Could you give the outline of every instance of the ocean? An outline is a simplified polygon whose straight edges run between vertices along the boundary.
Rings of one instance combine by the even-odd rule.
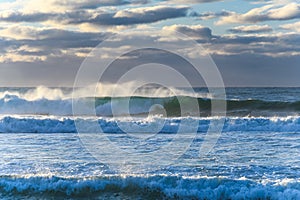
[[[196,95],[191,95],[181,87],[181,96],[174,96],[161,92],[153,92],[155,88],[145,89],[139,94],[129,97],[125,95],[114,97],[104,95],[95,97],[85,95],[79,91],[76,96],[71,88],[56,88],[39,87],[35,88],[0,88],[0,199],[175,199],[300,199],[300,88],[226,88],[226,98],[227,112],[219,115],[211,112],[212,101],[222,101],[216,96],[211,96],[205,88],[194,88]],[[210,124],[222,119],[223,124],[219,134],[209,152],[199,156],[199,150],[205,143]],[[74,115],[74,101],[82,106],[93,104],[96,115],[90,115],[86,112]],[[200,112],[182,112],[182,103],[188,105],[192,102],[198,102]],[[112,144],[97,140],[99,135],[104,135]],[[100,127],[103,133],[93,133],[95,124]],[[129,102],[129,108],[124,109],[125,102]],[[178,134],[180,142],[173,140]],[[166,149],[168,143],[174,144]],[[95,147],[95,151],[90,147]]]

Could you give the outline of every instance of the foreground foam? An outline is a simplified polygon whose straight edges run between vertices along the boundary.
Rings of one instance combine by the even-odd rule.
[[[188,177],[174,176],[166,176],[156,175],[154,176],[105,176],[99,177],[71,178],[65,178],[52,176],[48,177],[34,176],[20,177],[22,176],[4,176],[0,177],[0,190],[3,197],[11,195],[22,197],[28,195],[39,198],[42,193],[44,198],[58,195],[60,197],[82,197],[92,195],[95,197],[113,197],[121,194],[133,198],[156,198],[154,199],[170,198],[191,199],[189,198],[200,199],[300,199],[300,183],[296,181],[280,184],[272,182],[264,184],[248,180],[237,180],[222,178]]]

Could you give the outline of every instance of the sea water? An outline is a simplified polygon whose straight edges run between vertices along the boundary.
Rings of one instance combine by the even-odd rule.
[[[66,88],[0,88],[0,199],[19,199],[23,198],[40,199],[204,199],[300,199],[300,88],[226,88],[227,114],[221,134],[216,143],[208,154],[199,157],[199,151],[209,126],[215,120],[219,120],[217,116],[212,117],[209,110],[212,97],[205,89],[195,88],[197,96],[190,96],[186,93],[179,97],[167,95],[139,95],[132,97],[123,96],[115,98],[98,96],[95,100],[96,116],[81,115],[74,116],[72,110],[72,89]],[[184,153],[169,165],[160,168],[153,165],[142,165],[147,171],[120,170],[116,171],[88,150],[78,134],[75,121],[99,124],[106,135],[124,149],[132,147],[136,141],[146,139],[142,138],[129,139],[139,127],[147,126],[151,130],[159,126],[163,127],[156,134],[151,136],[148,142],[138,147],[154,151],[171,141],[178,132],[178,128],[184,120],[197,125],[197,134]],[[183,98],[186,102],[196,98],[200,108],[200,115],[196,117],[193,113],[181,114],[178,110],[178,98]],[[159,104],[166,109],[168,116],[148,115],[149,108],[155,104]],[[130,98],[130,117],[123,112],[122,107],[126,98]],[[121,109],[116,113],[112,113],[111,106],[112,102]],[[188,134],[192,128],[185,123],[182,129]],[[91,97],[79,97],[78,101],[88,102]],[[86,130],[92,128],[86,125]],[[126,131],[119,127],[126,127]]]

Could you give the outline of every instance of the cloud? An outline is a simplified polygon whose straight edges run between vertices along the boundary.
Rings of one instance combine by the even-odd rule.
[[[247,35],[230,34],[226,35],[214,35],[209,27],[205,27],[200,25],[174,25],[170,26],[166,26],[162,29],[167,30],[177,31],[187,35],[191,38],[202,44],[208,52],[212,55],[220,55],[224,56],[235,55],[251,54],[263,56],[274,57],[286,57],[300,55],[300,47],[297,45],[300,41],[300,35],[293,33],[270,33],[270,27],[265,25],[266,26],[245,26],[235,27],[235,32],[241,33],[239,32],[247,33]],[[266,32],[262,34],[262,32]]]
[[[230,29],[227,31],[234,33],[248,33],[246,34],[252,33],[256,33],[271,32],[272,30],[272,28],[268,25],[252,25],[250,26],[238,26]]]
[[[278,4],[265,5],[261,7],[252,9],[246,13],[242,14],[234,12],[229,12],[229,16],[224,16],[219,19],[216,24],[219,25],[227,24],[232,23],[255,23],[264,21],[279,20],[287,20],[300,18],[300,3],[296,3],[292,2],[294,3],[289,3],[285,5],[276,5]]]
[[[77,46],[76,44],[80,43],[84,46],[90,46],[92,41],[97,41],[98,44],[106,35],[111,33],[98,33],[82,32],[65,30],[61,29],[45,28],[39,28],[27,26],[11,26],[7,28],[0,29],[0,37],[27,42],[31,42],[36,44],[42,41],[55,42],[57,46],[64,44],[67,46]],[[54,44],[47,44],[48,45],[56,45]],[[95,46],[96,44],[91,45]]]
[[[168,30],[180,32],[186,35],[195,40],[201,40],[201,42],[209,41],[213,36],[210,28],[199,25],[190,25],[192,26],[184,25],[174,25],[170,26],[166,26],[162,29]]]
[[[189,4],[187,3],[192,4],[206,3],[210,3],[220,1],[224,1],[222,0],[164,0],[163,2],[175,4],[177,3],[178,4]]]
[[[287,58],[291,56],[300,56],[300,48],[297,44],[299,43],[300,39],[300,35],[291,33],[278,33],[276,34],[254,35],[245,36],[231,35],[225,36],[221,36],[213,41],[212,43],[205,45],[213,55],[236,55],[251,54],[260,56],[264,56],[276,58],[280,57],[284,58],[285,57]]]
[[[9,11],[8,12],[4,12],[0,13],[0,21],[11,22],[37,22],[46,21],[52,18],[57,16],[57,14],[45,13],[33,13],[27,14],[19,12]]]
[[[84,0],[80,0],[74,1],[68,0],[60,1],[56,0],[52,0],[55,5],[61,6],[65,8],[78,9],[94,9],[99,7],[110,6],[117,6],[133,4],[145,4],[149,3],[149,0],[130,0],[132,1],[126,0],[90,0],[88,1]]]
[[[116,25],[131,25],[138,24],[151,23],[169,19],[188,16],[190,8],[186,6],[174,6],[170,7],[166,6],[155,6],[151,7],[147,7],[126,9],[113,12],[109,12],[101,10],[97,10],[91,11],[84,10],[72,11],[64,13],[24,13],[16,12],[2,13],[0,16],[0,21],[11,22],[34,22],[55,21],[56,23],[69,24],[81,24],[88,23],[92,24],[109,26]]]
[[[44,61],[50,57],[61,57],[72,54],[74,56],[82,57],[83,54],[87,55],[86,49],[92,48],[99,44],[106,36],[110,34],[109,32],[105,33],[95,33],[72,31],[56,29],[46,28],[37,28],[25,26],[12,26],[5,29],[0,29],[0,37],[3,40],[0,40],[1,56],[0,62],[18,62],[23,60],[23,62],[27,62]]]
[[[206,20],[210,19],[217,18],[230,15],[231,13],[227,11],[215,12],[208,12],[200,13],[193,11],[190,15],[194,17],[197,17],[202,20]]]
[[[0,55],[0,63],[8,63],[13,62],[11,63],[22,62],[22,63],[29,62],[34,62],[45,61],[47,58],[47,56],[29,55],[20,54],[16,52],[12,51],[13,52],[9,52]]]
[[[21,56],[32,56],[24,60],[28,61],[45,60],[42,56],[51,57],[63,57],[67,55],[82,58],[86,56],[92,48],[99,44],[106,37],[112,33],[106,32],[101,33],[83,32],[49,28],[40,28],[24,26],[11,26],[11,27],[0,29],[0,37],[5,38],[0,41],[0,46],[2,49],[2,55],[1,62],[7,61],[11,62],[19,60],[15,57],[12,57],[12,53],[19,56],[21,61]],[[300,35],[295,33],[269,33],[270,26],[240,26],[233,28],[231,32],[240,33],[247,33],[247,35],[227,34],[229,35],[215,35],[210,28],[200,25],[182,25],[179,24],[162,27],[166,31],[175,31],[183,33],[200,43],[213,55],[237,55],[246,53],[276,57],[292,56],[300,54],[300,48],[298,46],[300,39]],[[108,49],[107,54],[101,56],[113,55],[114,50]],[[159,41],[158,35],[150,35],[155,38]],[[133,36],[131,32],[128,32],[129,36]],[[144,32],[146,35],[150,33]],[[258,34],[264,32],[264,34]]]
[[[300,22],[294,22],[296,23],[292,23],[281,25],[280,27],[284,29],[289,30],[295,31],[299,33],[300,33]]]
[[[277,81],[273,81],[264,82],[262,77],[267,75],[267,70],[279,74],[286,73],[295,77],[295,63],[299,62],[300,52],[299,42],[300,40],[300,34],[292,33],[277,33],[271,32],[250,34],[244,35],[232,34],[218,35],[213,33],[211,28],[200,25],[182,25],[178,24],[164,27],[166,31],[164,36],[168,35],[168,31],[179,31],[188,35],[202,44],[205,50],[211,54],[222,71],[225,81],[233,85],[243,82],[251,85],[251,80],[261,80],[254,83],[260,84],[267,83],[274,83]],[[72,83],[72,77],[74,78],[80,64],[85,57],[89,53],[93,46],[99,43],[107,33],[92,33],[45,28],[41,28],[21,26],[14,26],[0,31],[0,55],[1,66],[7,66],[9,72],[17,76],[16,71],[36,82],[47,84],[59,82],[60,78],[65,82]],[[125,51],[127,47],[122,47],[118,46],[117,48],[103,49],[104,54],[100,56],[113,56],[116,50]],[[158,59],[160,55],[153,55],[147,54],[142,60],[146,62]],[[287,61],[292,65],[288,67],[294,72],[290,74],[281,69]],[[158,35],[143,32],[142,38],[149,36],[156,39]],[[137,40],[134,34],[128,31],[128,36],[133,42]],[[0,68],[2,78],[8,82],[4,74],[8,74]],[[173,64],[173,59],[165,59],[169,62]],[[185,52],[192,56],[198,56],[189,52]],[[278,78],[277,75],[269,76]],[[260,78],[255,79],[255,75]],[[2,36],[5,32],[6,36]],[[240,81],[237,80],[239,76]]]
[[[70,19],[68,23],[74,24],[81,23],[89,23],[101,25],[129,25],[140,24],[151,23],[173,18],[184,17],[188,15],[189,7],[183,6],[175,6],[171,7],[163,6],[153,6],[155,7],[150,7],[134,8],[122,10],[112,13],[103,13],[95,14],[91,17],[80,20],[74,20]]]
[[[57,12],[63,13],[67,11],[81,9],[96,9],[100,7],[113,7],[126,5],[128,6],[133,5],[133,6],[137,5],[146,4],[150,2],[150,0],[88,0],[90,1],[80,0],[52,0],[43,1],[37,0],[17,0],[10,2],[4,2],[0,3],[0,10],[17,10],[23,13],[34,13],[38,12],[43,13],[50,13],[54,11]]]

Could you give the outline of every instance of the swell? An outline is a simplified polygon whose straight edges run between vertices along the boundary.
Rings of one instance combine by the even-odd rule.
[[[98,118],[99,119],[71,118],[60,118],[30,117],[7,117],[9,116],[0,118],[0,133],[77,133],[75,121],[81,125],[81,130],[94,132],[93,128],[96,124],[100,126],[103,132],[115,134],[122,134],[125,126],[126,133],[147,132],[151,133],[155,130],[160,133],[172,134],[177,133],[180,127],[181,132],[194,132],[195,128],[188,125],[191,124],[198,124],[197,131],[199,133],[207,132],[209,125],[218,122],[219,118],[189,118],[191,117],[183,118],[152,118],[146,119],[142,118],[126,119]],[[240,118],[232,117],[226,117],[222,132],[241,131],[252,131],[275,132],[300,132],[300,117],[257,117],[259,118],[247,117]],[[120,124],[124,128],[120,129]],[[162,127],[158,131],[157,127]]]
[[[34,176],[25,177],[9,176],[4,176],[0,177],[0,188],[2,199],[8,196],[15,197],[24,197],[29,196],[37,199],[42,198],[44,199],[57,197],[64,198],[78,198],[89,197],[100,198],[125,197],[133,199],[139,199],[143,198],[152,199],[164,199],[168,198],[189,199],[300,199],[299,182],[294,181],[286,184],[280,183],[275,184],[271,182],[266,184],[262,184],[247,180],[238,180],[222,178],[189,177],[171,176],[157,176],[110,176],[78,178],[65,178],[52,176],[48,177]]]
[[[164,113],[166,117],[192,116],[200,116],[204,117],[211,116],[211,109],[212,101],[219,103],[223,103],[227,105],[226,115],[231,116],[280,116],[299,115],[300,111],[300,101],[290,102],[274,101],[252,100],[228,100],[224,102],[224,100],[190,97],[186,96],[170,97],[136,97],[99,97],[94,99],[90,98],[82,98],[74,99],[75,102],[79,102],[82,111],[82,115],[89,115],[89,106],[91,102],[95,103],[96,116],[105,116],[109,117],[114,116],[125,116],[129,115],[138,116],[145,116],[149,114],[160,114]],[[73,115],[72,103],[73,99],[61,99],[55,100],[47,99],[27,100],[15,95],[6,95],[0,99],[0,114],[21,114],[71,116]],[[199,107],[200,113],[196,112],[195,105]]]
[[[102,106],[121,106],[123,102],[129,101],[129,110],[131,115],[148,114],[151,109],[151,106],[155,104],[160,104],[165,111],[167,116],[171,117],[186,116],[199,116],[199,115],[204,117],[211,116],[211,110],[212,102],[219,104],[221,103],[226,105],[226,115],[231,116],[279,116],[298,115],[300,111],[300,101],[291,102],[279,101],[268,101],[251,99],[249,100],[226,100],[203,98],[199,98],[186,96],[168,97],[159,97],[155,98],[145,97],[139,97],[136,96],[132,97],[123,97],[113,98],[109,97],[101,98],[96,98],[95,104],[98,109],[101,113]],[[199,112],[195,112],[193,109],[195,104],[199,107]],[[223,110],[215,110],[216,112],[221,111],[223,116]],[[113,114],[110,112],[106,112],[108,113]]]

